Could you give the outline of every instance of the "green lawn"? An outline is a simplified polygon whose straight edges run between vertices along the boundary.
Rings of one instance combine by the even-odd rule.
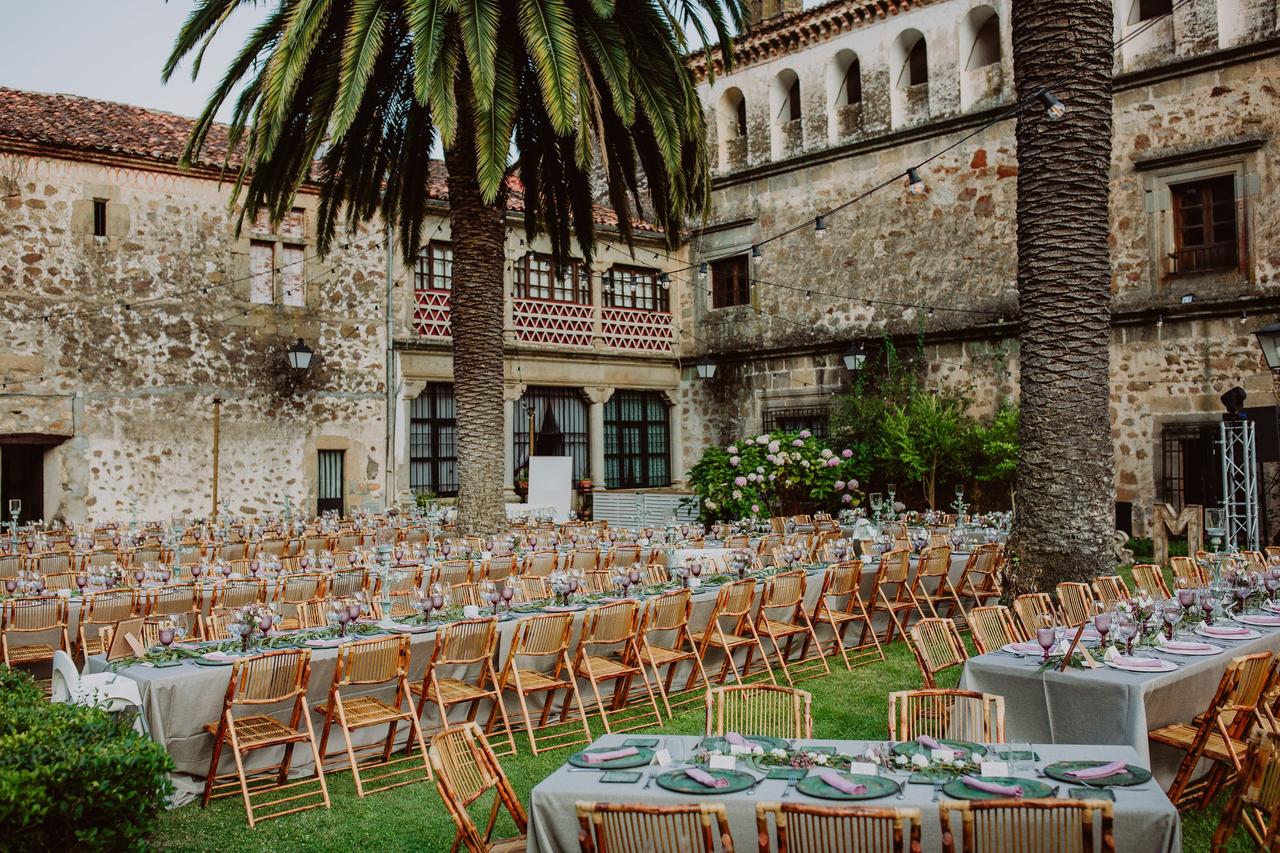
[[[360,846],[377,851],[447,851],[454,835],[452,824],[430,783],[408,786],[358,799],[348,773],[329,774],[332,810],[315,810],[260,824],[255,830],[248,830],[240,800],[223,798],[204,810],[195,804],[167,813],[162,820],[157,846],[167,850],[204,850],[231,847],[246,851],[340,850]],[[828,676],[803,682],[801,686],[813,693],[814,735],[819,738],[876,739],[887,738],[887,694],[894,690],[921,687],[921,678],[907,647],[898,641],[889,649],[886,661],[847,672],[842,667]],[[530,758],[525,740],[521,740],[522,753],[501,761],[522,801],[527,804],[530,789],[562,763],[569,749]],[[1186,816],[1183,825],[1186,852],[1208,851],[1224,803],[1220,800],[1211,812]],[[701,734],[704,716],[699,708],[684,711],[660,729],[665,733]],[[1231,850],[1252,850],[1240,832]],[[955,686],[958,670],[943,675],[944,686]],[[514,831],[508,823],[500,825],[499,833]],[[592,731],[603,732],[597,724]]]

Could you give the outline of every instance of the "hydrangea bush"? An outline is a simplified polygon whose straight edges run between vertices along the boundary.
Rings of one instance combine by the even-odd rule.
[[[797,433],[779,432],[741,439],[725,447],[709,447],[690,470],[687,479],[697,498],[700,517],[705,522],[827,511],[833,514],[859,504],[861,495],[853,471],[852,450],[831,448],[806,429]]]

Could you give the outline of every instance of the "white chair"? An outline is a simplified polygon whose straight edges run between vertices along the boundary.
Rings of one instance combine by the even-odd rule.
[[[150,736],[138,683],[127,677],[110,672],[81,675],[70,656],[61,650],[55,650],[53,662],[51,701],[97,707],[112,713],[122,711],[130,707],[138,709],[134,727],[142,734]]]

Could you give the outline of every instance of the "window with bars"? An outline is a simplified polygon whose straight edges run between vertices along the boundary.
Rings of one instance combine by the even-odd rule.
[[[558,268],[547,255],[529,253],[516,261],[514,267],[515,294],[517,298],[538,299],[587,305],[591,304],[590,269],[580,261],[572,260]]]
[[[668,280],[652,269],[616,265],[605,273],[603,293],[603,303],[605,307],[612,307],[665,312],[669,311],[669,287]]]
[[[750,304],[750,261],[746,253],[712,261],[710,267],[712,282],[712,308],[719,308]]]
[[[797,432],[807,429],[816,436],[826,435],[829,416],[828,408],[820,407],[798,407],[774,409],[764,412],[763,422],[764,432]]]
[[[410,475],[410,487],[415,493],[430,492],[437,495],[448,496],[458,494],[458,479],[456,449],[456,412],[453,385],[445,383],[429,383],[419,396],[410,401],[409,445]]]
[[[345,481],[344,470],[344,462],[345,450],[319,450],[317,454],[317,514],[322,515],[327,512],[333,512],[340,516],[345,515],[344,486]]]
[[[1173,274],[1178,274],[1235,268],[1238,264],[1237,216],[1234,175],[1229,174],[1190,182],[1170,185],[1173,212],[1174,250],[1170,256]]]
[[[1166,424],[1161,431],[1161,451],[1162,473],[1160,500],[1170,504],[1180,511],[1184,505],[1191,504],[1212,507],[1220,506],[1222,502],[1220,427],[1218,422],[1191,424]]]
[[[604,434],[605,484],[607,488],[645,488],[671,485],[669,437],[669,408],[660,392],[632,390],[617,390],[604,407]]]
[[[305,257],[306,253],[306,211],[301,208],[293,208],[274,228],[267,210],[261,208],[255,216],[252,227],[254,237],[250,242],[249,264],[250,268],[249,297],[251,302],[262,304],[277,304],[294,307],[304,307],[306,303]]]
[[[531,386],[517,403],[513,426],[513,460],[517,480],[528,478],[530,409],[533,417],[535,455],[568,456],[573,457],[573,478],[575,483],[590,476],[589,449],[588,407],[579,389],[573,388]]]
[[[414,270],[414,283],[415,291],[451,291],[452,287],[453,261],[451,243],[433,241],[419,251]]]

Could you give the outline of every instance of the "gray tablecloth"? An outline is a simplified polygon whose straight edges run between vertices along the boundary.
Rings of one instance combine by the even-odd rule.
[[[673,793],[654,785],[645,790],[643,781],[629,784],[601,784],[594,772],[569,772],[567,764],[538,784],[531,793],[529,808],[529,853],[565,853],[579,849],[575,802],[596,801],[668,805],[702,800],[725,804],[736,850],[757,849],[756,802],[780,800],[787,784],[780,780],[764,780],[753,794],[705,795],[699,798]],[[1179,814],[1154,781],[1127,788],[1116,788],[1114,834],[1117,850],[1127,853],[1176,853],[1181,850]],[[870,801],[866,805],[919,808],[922,812],[922,850],[941,850],[941,831],[938,812],[930,785],[907,785],[905,798]],[[1123,760],[1137,764],[1144,764],[1132,748],[1112,746],[1071,746],[1035,745],[1042,765],[1060,760]],[[691,755],[700,739],[695,737],[665,736],[661,741],[677,761]],[[811,741],[816,744],[833,744],[843,753],[858,754],[866,748],[867,742],[841,741]],[[811,798],[793,788],[787,802],[825,806],[836,805],[830,801]],[[623,734],[598,738],[596,746],[615,746],[627,739]]]
[[[960,684],[961,688],[1002,695],[1006,700],[1006,739],[1012,742],[1027,741],[1066,744],[1124,744],[1132,747],[1165,787],[1172,781],[1184,753],[1162,745],[1149,745],[1147,731],[1174,723],[1187,722],[1204,711],[1214,695],[1225,668],[1233,657],[1265,650],[1280,651],[1280,631],[1258,628],[1262,637],[1238,642],[1216,638],[1203,638],[1226,649],[1215,656],[1189,657],[1161,654],[1156,656],[1178,663],[1177,671],[1162,673],[1136,673],[1104,667],[1094,670],[1070,668],[1064,672],[1053,670],[1040,673],[1037,658],[1018,658],[1001,652],[974,657],[966,663]]]

